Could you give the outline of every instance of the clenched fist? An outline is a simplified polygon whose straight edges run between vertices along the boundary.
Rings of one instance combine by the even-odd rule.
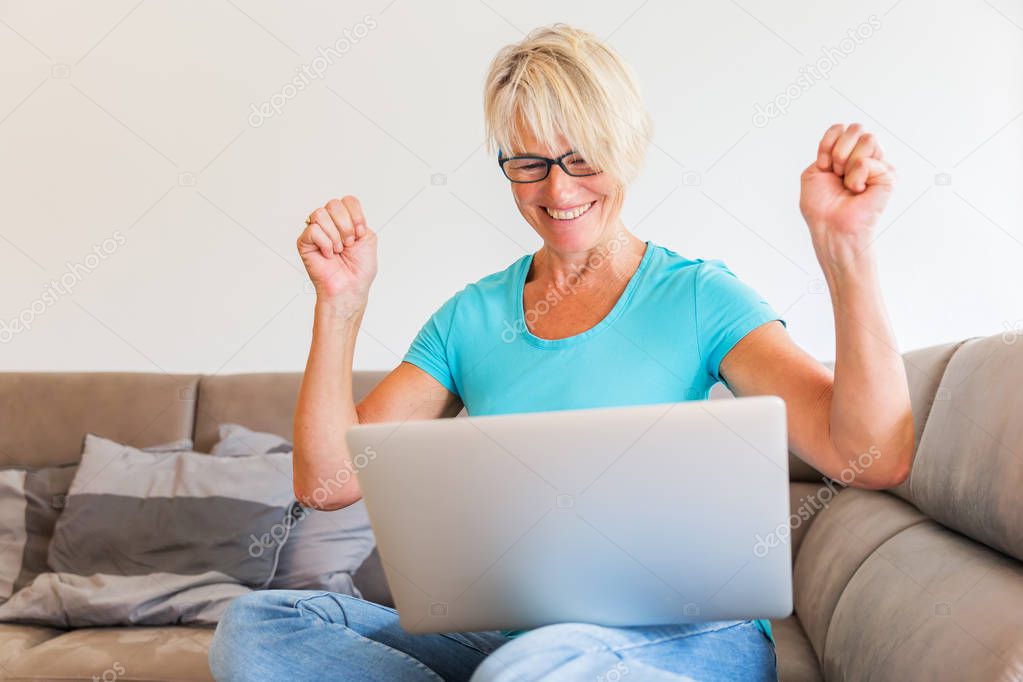
[[[370,286],[377,272],[376,235],[367,225],[360,202],[354,196],[346,196],[341,199],[331,199],[323,207],[315,209],[308,218],[306,227],[297,240],[298,251],[319,299],[355,310],[365,307]]]
[[[865,132],[859,123],[849,125],[835,124],[825,132],[819,144],[816,161],[806,168],[801,176],[800,208],[810,230],[816,254],[824,270],[849,267],[871,243],[875,224],[887,204],[895,182],[894,167],[884,160],[883,150],[872,134]]]

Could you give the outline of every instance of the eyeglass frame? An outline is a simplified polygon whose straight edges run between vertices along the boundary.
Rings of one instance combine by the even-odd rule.
[[[563,159],[573,154],[577,154],[579,152],[573,149],[556,158],[552,158],[535,155],[524,155],[502,158],[504,152],[499,149],[498,160],[498,164],[506,178],[511,182],[518,184],[526,184],[543,181],[549,177],[552,166],[557,165],[568,175],[574,177],[586,177],[599,174],[604,172],[600,170],[589,173],[577,174],[570,172],[564,163]],[[546,166],[545,174],[541,177],[535,180],[514,180],[509,177],[504,165],[506,162],[518,159],[531,159],[545,162]]]

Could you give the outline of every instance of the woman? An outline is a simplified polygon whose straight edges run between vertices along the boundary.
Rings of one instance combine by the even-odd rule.
[[[615,53],[590,34],[560,24],[538,30],[498,53],[488,74],[484,97],[487,133],[521,214],[543,240],[543,248],[457,292],[423,326],[402,362],[356,406],[352,397],[352,353],[376,267],[376,238],[357,199],[348,195],[313,211],[297,245],[317,292],[313,338],[295,415],[294,484],[298,498],[323,509],[343,508],[361,497],[354,470],[343,436],[351,424],[455,416],[464,405],[471,415],[704,399],[711,385],[722,380],[739,396],[774,394],[786,400],[791,450],[822,472],[847,482],[850,461],[866,450],[880,454],[850,482],[869,489],[896,486],[912,465],[913,427],[906,373],[883,308],[872,241],[873,226],[888,200],[895,176],[876,141],[857,124],[832,126],[823,135],[816,160],[802,173],[801,208],[834,302],[837,354],[834,374],[794,344],[776,312],[719,260],[692,260],[630,233],[619,216],[625,189],[639,172],[651,128],[631,72]],[[568,622],[519,633],[493,632],[411,635],[400,628],[393,609],[327,592],[264,591],[235,600],[220,623],[209,656],[217,679],[469,680],[616,679],[627,674],[638,680],[775,680],[776,661],[768,624],[756,621],[622,628]]]

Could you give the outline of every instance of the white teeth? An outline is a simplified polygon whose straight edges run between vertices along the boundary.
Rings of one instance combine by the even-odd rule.
[[[561,220],[567,220],[576,218],[586,212],[594,202],[589,203],[564,211],[554,210],[550,208],[546,208],[547,213],[553,218]]]

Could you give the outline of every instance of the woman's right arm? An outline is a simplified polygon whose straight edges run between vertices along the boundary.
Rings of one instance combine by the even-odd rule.
[[[456,416],[462,406],[460,399],[422,369],[403,362],[389,374],[356,406],[352,386],[352,368],[355,343],[368,298],[368,291],[376,273],[376,235],[367,225],[361,206],[355,197],[347,196],[340,200],[334,199],[312,213],[310,222],[297,240],[297,248],[317,293],[311,347],[299,392],[294,419],[293,483],[296,497],[306,506],[322,509],[339,509],[358,501],[362,495],[345,439],[346,432],[353,424]]]

